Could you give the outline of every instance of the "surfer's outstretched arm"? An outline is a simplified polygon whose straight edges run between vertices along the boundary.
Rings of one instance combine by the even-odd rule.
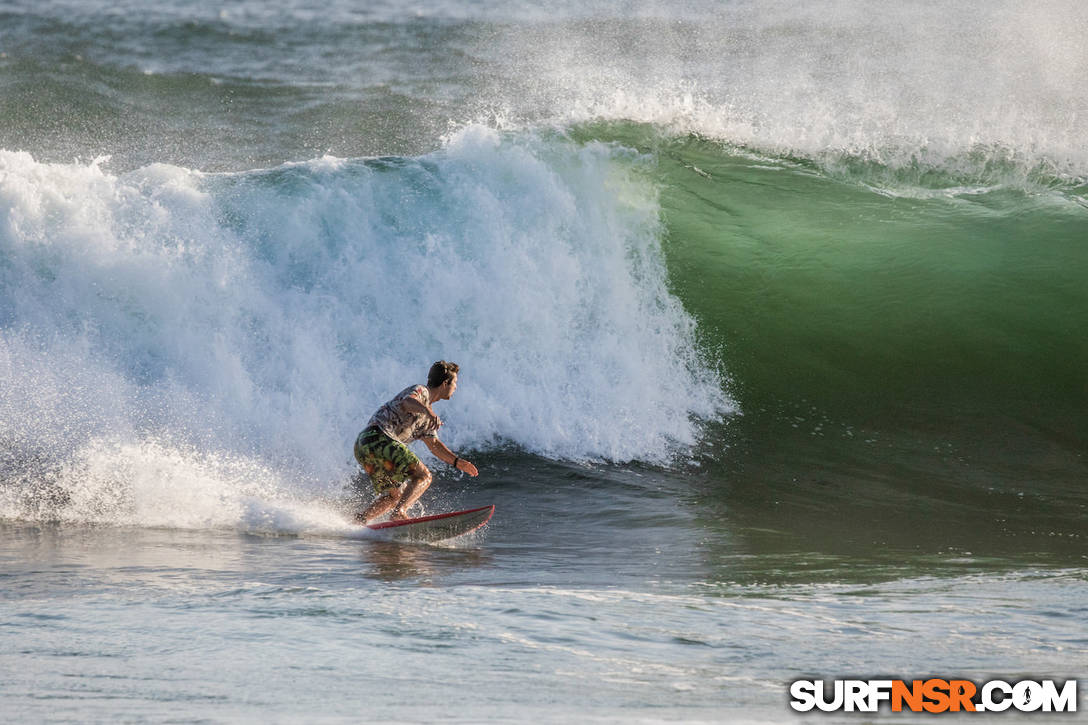
[[[424,442],[434,455],[447,464],[454,465],[457,469],[474,477],[478,475],[478,470],[475,465],[468,461],[455,455],[449,448],[436,437],[423,437]]]

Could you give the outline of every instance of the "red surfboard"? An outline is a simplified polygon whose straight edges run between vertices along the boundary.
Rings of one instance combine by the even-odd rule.
[[[426,542],[435,542],[457,537],[476,530],[485,525],[494,514],[494,504],[483,507],[454,512],[366,525],[369,530],[380,532],[395,541]]]

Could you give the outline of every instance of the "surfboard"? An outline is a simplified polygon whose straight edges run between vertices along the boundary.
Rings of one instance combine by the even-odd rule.
[[[466,510],[366,525],[366,528],[380,533],[394,541],[429,543],[441,541],[463,535],[479,529],[489,521],[494,512],[494,504],[482,507]]]

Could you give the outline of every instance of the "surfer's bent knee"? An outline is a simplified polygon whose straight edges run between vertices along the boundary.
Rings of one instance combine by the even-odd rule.
[[[421,462],[418,462],[411,467],[410,470],[412,481],[422,483],[429,484],[431,480],[432,475],[428,468]]]

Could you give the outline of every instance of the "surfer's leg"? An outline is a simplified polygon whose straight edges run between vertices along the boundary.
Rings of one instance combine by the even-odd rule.
[[[411,479],[393,510],[391,518],[395,520],[407,518],[407,511],[420,497],[428,488],[432,480],[431,473],[422,462],[417,462],[410,469]]]
[[[366,523],[385,514],[395,507],[405,494],[404,481],[411,479],[410,487],[415,484],[419,473],[416,467],[423,467],[429,486],[429,473],[416,456],[403,444],[387,436],[376,428],[367,428],[358,437],[354,449],[355,457],[373,483],[377,497],[365,511],[356,514],[355,521]],[[394,518],[405,518],[403,514],[394,511]],[[418,494],[427,488],[425,484]]]
[[[401,492],[398,487],[388,490],[373,501],[368,508],[361,512],[356,514],[355,518],[356,522],[364,524],[385,514],[393,508],[401,497]]]

